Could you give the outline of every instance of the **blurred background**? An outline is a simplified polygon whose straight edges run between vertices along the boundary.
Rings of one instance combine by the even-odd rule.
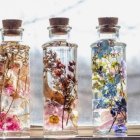
[[[140,96],[140,42],[140,9],[139,0],[86,0],[0,0],[0,27],[2,27],[1,22],[2,19],[7,19],[18,18],[23,20],[23,27],[25,30],[23,35],[23,41],[31,47],[30,53],[31,57],[31,97],[31,121],[32,125],[42,125],[42,113],[43,109],[42,98],[42,51],[41,45],[48,41],[48,33],[47,28],[49,25],[48,19],[51,17],[70,17],[70,25],[72,28],[71,35],[71,39],[79,45],[78,52],[78,63],[79,93],[79,125],[91,125],[92,117],[92,107],[91,102],[92,98],[91,85],[91,63],[90,44],[96,41],[97,35],[95,27],[98,25],[97,20],[98,17],[109,16],[115,16],[119,18],[119,24],[121,27],[120,32],[120,36],[121,40],[127,44],[126,58],[127,56],[128,82],[128,124],[136,124],[140,123],[140,102],[139,104]]]

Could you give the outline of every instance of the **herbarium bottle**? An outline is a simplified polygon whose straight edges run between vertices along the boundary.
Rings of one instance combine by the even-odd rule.
[[[51,18],[49,19],[50,23],[50,27],[48,27],[49,33],[50,41],[46,43],[42,46],[43,48],[43,61],[44,65],[43,78],[43,82],[44,104],[44,136],[50,137],[53,136],[76,136],[77,134],[77,123],[78,119],[77,104],[77,98],[78,100],[77,91],[77,76],[76,72],[77,62],[76,60],[77,56],[77,45],[69,42],[69,35],[71,28],[69,25],[69,19],[67,18]]]
[[[94,134],[96,135],[101,134],[122,135],[120,136],[125,135],[127,130],[126,126],[127,116],[127,103],[126,82],[126,67],[125,52],[126,44],[119,41],[119,30],[120,26],[116,25],[118,24],[118,18],[114,17],[103,17],[98,19],[99,21],[99,25],[97,28],[99,36],[99,40],[91,45],[92,51],[92,87],[93,95],[94,97],[92,101],[93,105],[93,118]]]
[[[29,100],[30,96],[29,92],[30,90],[29,69],[29,46],[23,44],[22,41],[22,36],[23,30],[21,27],[22,21],[17,19],[7,19],[2,21],[3,24],[3,28],[1,29],[2,37],[2,41],[0,44],[0,136],[3,137],[28,137],[29,135],[29,130],[30,126],[29,115],[30,114],[29,109]]]

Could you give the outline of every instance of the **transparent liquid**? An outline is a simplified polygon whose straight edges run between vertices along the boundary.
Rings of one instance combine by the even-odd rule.
[[[93,104],[93,118],[94,134],[104,134],[125,135],[127,130],[126,126],[127,116],[127,103],[126,82],[126,74],[125,53],[125,44],[116,42],[117,41],[109,39],[105,39],[99,41],[92,46],[92,86],[93,96],[94,96],[92,104]]]
[[[30,120],[29,117],[30,112],[29,111],[29,88],[30,84],[29,75],[29,47],[24,45],[21,45],[17,42],[3,42],[0,46],[0,136],[5,137],[21,137],[19,136],[25,137],[29,137]]]
[[[57,135],[64,136],[73,136],[77,135],[77,122],[78,118],[77,105],[77,87],[76,66],[76,48],[75,44],[71,44],[66,42],[67,41],[62,41],[58,41],[50,42],[44,45],[43,47],[44,51],[44,55],[43,59],[44,63],[44,94],[44,134],[46,137],[57,136]]]

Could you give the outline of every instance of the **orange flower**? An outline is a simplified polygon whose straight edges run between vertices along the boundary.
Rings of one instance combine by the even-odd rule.
[[[52,124],[58,124],[59,122],[59,117],[56,115],[51,115],[49,118],[49,122]]]

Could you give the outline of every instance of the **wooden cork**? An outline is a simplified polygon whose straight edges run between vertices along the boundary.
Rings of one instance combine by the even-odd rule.
[[[3,27],[4,31],[4,35],[19,35],[20,34],[20,30],[17,29],[20,29],[22,24],[22,20],[16,19],[4,19],[6,20],[2,20]]]
[[[98,18],[99,25],[100,31],[100,32],[104,33],[105,32],[116,32],[116,28],[115,27],[117,26],[118,22],[118,18],[116,17],[102,17]]]
[[[69,18],[63,18],[59,17],[61,18],[51,18],[49,19],[50,23],[50,26],[67,26],[69,23]]]
[[[58,34],[66,34],[67,32],[66,28],[69,24],[69,18],[64,18],[60,17],[58,18],[50,18],[49,20],[51,28],[52,27],[51,31],[53,32],[51,33]]]

